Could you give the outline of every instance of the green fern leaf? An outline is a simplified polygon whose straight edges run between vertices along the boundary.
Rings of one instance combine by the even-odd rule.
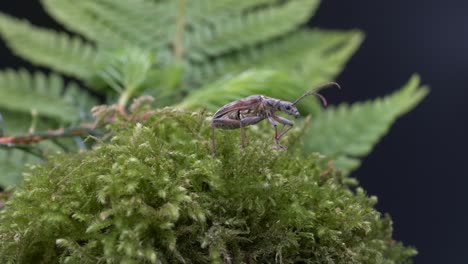
[[[73,105],[71,102],[76,101],[68,96],[64,98],[62,94],[65,88],[64,80],[59,76],[53,73],[47,76],[39,72],[32,74],[22,68],[20,71],[8,70],[0,72],[0,110],[8,110],[12,112],[16,112],[28,114],[34,109],[38,112],[39,116],[50,118],[59,121],[69,123],[75,122],[79,119],[80,105]],[[85,101],[94,102],[89,96]],[[70,84],[71,89],[75,89],[73,84]],[[84,102],[81,102],[82,107]]]
[[[182,29],[185,33],[184,40],[184,49],[188,58],[193,59],[201,58],[205,60],[210,56],[268,41],[273,38],[294,30],[299,25],[306,21],[319,4],[319,0],[304,0],[288,1],[282,4],[275,0],[243,1],[226,0],[222,1],[187,1],[180,13],[181,3],[186,1],[160,1],[156,2],[139,0],[125,1],[99,0],[85,0],[81,1],[63,0],[43,0],[42,3],[47,11],[70,30],[79,33],[101,45],[116,47],[131,45],[147,49],[158,50],[158,56],[162,56],[161,62],[171,61],[171,52],[167,46],[175,40],[177,21],[184,20],[189,27]],[[225,14],[231,14],[227,20]]]
[[[14,186],[21,182],[23,178],[22,175],[25,170],[27,164],[38,164],[44,160],[36,155],[46,153],[54,153],[65,150],[60,147],[51,141],[43,141],[33,144],[20,147],[22,148],[0,145],[0,187]],[[17,112],[13,112],[0,108],[0,114],[3,120],[0,124],[0,129],[4,136],[21,135],[27,134],[32,125],[32,118],[31,114],[25,114]],[[81,108],[92,104],[89,98],[85,98],[77,86],[70,84],[65,92],[64,100],[72,105]],[[56,127],[57,123],[50,119],[40,118],[40,122],[37,122],[34,127],[35,131],[44,131]],[[66,146],[68,151],[76,149],[76,145],[72,139],[60,139],[60,146]],[[80,115],[85,116],[89,110],[80,110]]]
[[[307,86],[303,86],[301,81],[291,77],[289,74],[283,72],[271,70],[248,70],[238,75],[229,77],[196,90],[187,96],[179,106],[185,108],[190,109],[205,108],[211,111],[215,111],[222,106],[228,103],[251,95],[260,94],[284,100],[292,101],[296,99],[312,87]],[[319,108],[317,103],[307,103],[298,106],[303,113],[308,113],[317,112]]]
[[[8,111],[3,109],[4,110],[0,110],[0,136],[11,135],[22,133],[27,131],[31,122],[31,114],[17,113]]]
[[[222,18],[212,25],[212,29],[204,27],[187,35],[186,39],[186,49],[191,53],[195,53],[198,57],[191,57],[197,59],[201,56],[215,56],[229,51],[238,49],[269,41],[273,38],[280,36],[292,31],[299,25],[307,21],[313,11],[318,7],[319,0],[298,0],[296,1],[290,1],[285,4],[278,6],[270,6],[254,12],[250,12],[243,16],[237,16],[226,18]]]
[[[128,47],[128,48],[116,50],[113,52],[108,52],[104,63],[98,73],[102,80],[108,84],[113,89],[120,94],[119,104],[125,106],[129,99],[130,98],[135,95],[136,91],[141,88],[153,63],[154,56],[151,52],[135,47]]]
[[[299,76],[306,83],[314,82],[318,83],[333,80],[336,75],[341,72],[345,64],[362,42],[363,38],[363,34],[359,31],[355,30],[351,31],[330,31],[315,29],[313,30],[303,30],[292,33],[279,40],[260,47],[254,47],[238,52],[233,55],[222,56],[217,58],[212,61],[194,65],[189,77],[192,81],[206,83],[226,74],[231,73],[239,72],[251,67],[263,67],[272,68],[285,71]]]
[[[320,152],[336,159],[335,165],[347,173],[358,167],[360,163],[359,159],[369,153],[380,138],[385,135],[392,123],[400,116],[414,108],[425,96],[429,92],[425,86],[421,87],[419,78],[416,74],[410,80],[402,89],[388,96],[375,100],[351,105],[343,104],[335,108],[331,107],[319,115],[315,116],[311,126],[307,133],[305,144],[306,151],[311,152]]]
[[[187,9],[186,7],[187,16],[190,17],[190,21],[215,21],[223,16],[229,15],[233,15],[241,13],[253,8],[263,7],[268,4],[272,4],[280,2],[277,0],[258,0],[254,1],[250,0],[220,0],[216,1],[208,0],[199,0],[195,1],[187,1]]]
[[[62,96],[63,100],[75,108],[77,112],[74,114],[79,116],[83,120],[92,120],[93,118],[90,110],[99,103],[97,99],[89,95],[88,93],[84,92],[82,87],[75,83],[72,82],[67,84]]]
[[[25,163],[37,163],[41,160],[39,158],[24,151],[16,149],[4,149],[0,148],[0,186],[4,187],[17,185],[22,179],[21,175],[24,170]],[[0,126],[0,131],[4,133],[3,136],[19,134],[23,134],[27,132],[31,123],[31,115],[29,114],[14,113],[6,110],[0,110],[1,119]],[[44,122],[40,122],[38,129],[42,128],[48,123]]]
[[[184,87],[193,87],[193,84],[206,84],[227,73],[238,72],[256,66],[273,65],[278,68],[287,69],[293,68],[298,75],[308,76],[304,80],[318,82],[329,80],[341,70],[344,63],[355,50],[362,40],[362,35],[356,31],[347,32],[297,31],[297,27],[306,22],[318,6],[320,0],[301,0],[287,1],[269,0],[247,1],[220,0],[215,2],[206,0],[196,1],[162,1],[126,0],[122,1],[102,0],[85,0],[81,1],[63,0],[42,0],[45,9],[55,18],[71,30],[81,34],[106,48],[113,47],[134,46],[156,52],[159,65],[172,65],[176,62],[186,65],[184,83]],[[278,43],[269,43],[271,39],[279,40]]]
[[[38,163],[39,159],[22,151],[18,150],[10,150],[6,151],[4,150],[0,150],[0,186],[4,188],[10,186],[14,186],[20,183],[22,179],[21,175],[24,170],[24,163]]]
[[[173,10],[174,5],[168,2],[156,3],[149,1],[140,0],[124,1],[102,0],[83,0],[79,1],[69,0],[42,0],[43,6],[52,16],[63,24],[70,30],[78,33],[104,46],[117,47],[121,47],[127,45],[135,45],[144,48],[149,48],[160,47],[169,43],[171,32],[173,32],[173,26],[171,22],[175,13]]]
[[[76,37],[71,37],[63,33],[58,33],[52,30],[41,29],[32,25],[28,21],[16,19],[5,14],[0,13],[0,34],[15,54],[36,64],[42,66],[46,66],[68,75],[85,80],[92,74],[92,68],[96,52],[93,46]]]
[[[0,148],[0,187],[4,188],[10,186],[15,186],[19,184],[23,179],[22,174],[25,170],[25,164],[37,164],[41,162],[41,159],[22,150],[14,149],[5,150]]]

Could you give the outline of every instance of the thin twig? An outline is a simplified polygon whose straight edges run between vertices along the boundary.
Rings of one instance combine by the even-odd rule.
[[[41,131],[22,135],[8,136],[0,136],[0,147],[7,147],[9,148],[13,146],[16,147],[19,145],[25,145],[51,139],[52,140],[65,137],[84,136],[91,134],[96,134],[97,132],[93,128],[87,127],[77,127],[73,128],[62,128],[55,130]]]
[[[109,107],[102,106],[93,108],[93,113],[97,120],[92,123],[84,123],[77,127],[63,128],[52,130],[32,132],[26,134],[14,135],[10,135],[8,136],[0,133],[0,148],[9,149],[19,149],[37,156],[42,157],[42,151],[36,146],[32,148],[31,143],[37,143],[46,140],[50,140],[52,141],[64,150],[67,151],[67,147],[58,141],[60,138],[73,137],[80,149],[86,149],[86,146],[83,141],[78,138],[83,137],[98,139],[104,135],[95,128],[100,127],[100,125],[116,122],[118,115],[124,119],[124,122],[136,122],[147,119],[155,112],[150,110],[139,113],[135,112],[131,114],[127,113],[125,107],[121,105],[114,105]],[[2,132],[3,126],[1,114],[0,117],[0,132]]]

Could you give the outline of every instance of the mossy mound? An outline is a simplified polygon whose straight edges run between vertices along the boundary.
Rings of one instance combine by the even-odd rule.
[[[142,124],[120,123],[113,125],[110,143],[101,143],[91,151],[73,155],[58,155],[43,165],[34,167],[1,214],[0,237],[0,263],[247,263],[408,263],[415,252],[392,240],[391,220],[373,209],[376,197],[368,197],[361,188],[351,189],[352,179],[340,175],[326,159],[318,154],[304,157],[294,145],[299,145],[299,128],[286,137],[283,143],[290,148],[286,151],[272,150],[271,127],[266,135],[261,128],[248,128],[248,146],[244,152],[239,151],[239,131],[217,131],[218,155],[213,157],[211,151],[211,129],[204,113],[189,113],[171,109],[157,111]]]

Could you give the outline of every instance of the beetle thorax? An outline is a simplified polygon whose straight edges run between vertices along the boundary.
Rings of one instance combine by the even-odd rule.
[[[263,112],[265,116],[272,114],[277,111],[281,111],[280,108],[281,108],[280,105],[281,100],[273,98],[267,97],[266,96],[263,98],[262,109],[258,112]]]

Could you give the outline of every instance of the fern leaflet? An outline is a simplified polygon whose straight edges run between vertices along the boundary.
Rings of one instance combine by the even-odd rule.
[[[358,31],[330,31],[315,29],[313,30],[303,30],[290,34],[279,40],[262,46],[250,48],[230,55],[218,57],[212,61],[199,64],[194,64],[188,78],[195,82],[202,82],[206,83],[226,74],[238,72],[253,67],[263,67],[281,70],[294,74],[303,79],[305,83],[315,82],[318,83],[332,80],[342,69],[347,61],[359,46],[363,38],[363,34]]]
[[[217,1],[207,0],[199,0],[195,1],[187,1],[187,16],[191,18],[189,19],[194,22],[205,21],[215,21],[223,16],[230,15],[237,15],[250,9],[255,8],[264,7],[265,5],[274,4],[280,2],[277,0],[254,0],[256,1],[248,0],[221,0]]]
[[[79,102],[68,96],[62,96],[62,91],[66,90],[64,80],[59,76],[55,74],[51,74],[47,76],[39,72],[32,74],[23,69],[16,71],[10,69],[0,72],[0,110],[5,109],[14,112],[18,112],[28,114],[34,109],[43,117],[47,117],[59,121],[69,123],[79,120],[80,105],[82,107],[88,104],[84,102],[94,103],[94,100],[87,96],[86,99],[81,98]],[[70,91],[77,90],[76,85],[69,83]],[[73,102],[79,103],[74,105]]]
[[[52,30],[43,29],[33,26],[27,21],[16,19],[5,14],[0,13],[0,33],[3,37],[10,48],[19,56],[41,66],[46,66],[68,75],[85,80],[91,76],[96,54],[94,47],[77,37],[71,37],[64,33],[58,33]]]
[[[216,56],[232,50],[236,50],[256,44],[267,42],[271,39],[292,31],[299,25],[307,21],[313,11],[317,8],[319,1],[315,0],[301,0],[297,1],[290,1],[285,4],[278,6],[270,6],[254,12],[249,12],[243,16],[233,16],[228,19],[222,18],[212,24],[212,29],[209,27],[201,27],[199,30],[195,29],[194,32],[187,34],[186,41],[186,50],[197,55],[194,59],[198,59],[205,56]]]
[[[157,48],[169,43],[170,36],[173,26],[170,22],[173,20],[174,12],[172,11],[173,5],[167,2],[157,3],[157,4],[150,1],[137,0],[127,1],[97,0],[83,0],[79,1],[67,0],[43,0],[42,3],[46,10],[56,19],[65,25],[69,30],[74,31],[104,46],[119,47],[127,45],[136,45],[143,48]]]
[[[392,123],[400,116],[409,111],[419,103],[425,96],[428,92],[428,89],[420,86],[420,81],[419,77],[415,75],[410,80],[401,90],[397,91],[391,95],[371,101],[364,102],[351,105],[343,104],[335,108],[331,107],[315,117],[309,130],[308,130],[305,142],[305,150],[309,152],[320,152],[336,159],[335,165],[344,171],[349,172],[358,167],[360,163],[359,159],[369,153],[380,138],[385,135]]]

